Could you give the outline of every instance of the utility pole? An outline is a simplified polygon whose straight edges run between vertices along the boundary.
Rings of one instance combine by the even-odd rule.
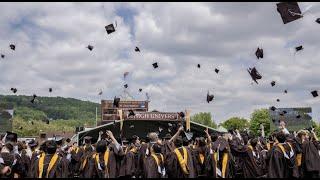
[[[98,123],[97,120],[97,113],[98,111],[96,106],[96,128]]]

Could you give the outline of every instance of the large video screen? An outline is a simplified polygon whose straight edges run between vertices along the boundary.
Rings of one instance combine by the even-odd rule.
[[[310,107],[301,107],[299,108],[278,108],[274,111],[272,111],[270,107],[269,109],[270,117],[270,125],[271,131],[278,129],[280,121],[283,120],[286,124],[287,129],[292,132],[297,131],[301,129],[307,128],[312,126],[312,108]]]

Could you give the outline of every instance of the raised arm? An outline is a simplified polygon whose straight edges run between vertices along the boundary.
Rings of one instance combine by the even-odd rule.
[[[208,140],[207,144],[211,144],[212,140],[208,130],[208,128],[205,128],[207,129],[203,131],[207,134],[206,135]]]
[[[170,143],[174,141],[180,134],[183,130],[184,129],[183,126],[180,126],[178,130],[174,136],[169,140]]]

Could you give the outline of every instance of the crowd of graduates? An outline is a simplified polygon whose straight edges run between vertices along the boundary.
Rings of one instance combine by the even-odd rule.
[[[78,178],[118,178],[122,177],[135,178],[197,178],[201,177],[218,178],[308,178],[320,177],[320,145],[314,130],[301,130],[293,134],[288,132],[283,122],[280,128],[267,137],[260,136],[256,137],[247,132],[241,132],[234,130],[223,133],[208,133],[208,129],[203,132],[203,136],[190,139],[183,136],[184,129],[181,125],[173,136],[169,134],[160,139],[157,133],[151,131],[145,141],[136,136],[126,139],[116,139],[111,131],[100,132],[97,142],[93,143],[92,138],[88,136],[84,137],[83,143],[78,146],[76,142],[67,141],[63,139],[47,140],[39,143],[34,140],[27,143],[16,141],[9,134],[0,144],[0,178]]]

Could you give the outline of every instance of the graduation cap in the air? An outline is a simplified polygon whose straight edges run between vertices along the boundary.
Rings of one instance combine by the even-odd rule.
[[[34,125],[34,122],[32,121],[31,120],[31,124]]]
[[[178,113],[181,118],[184,118],[185,117],[185,113],[184,112],[180,112]]]
[[[142,92],[142,89],[140,87],[139,92]]]
[[[277,102],[280,102],[280,99],[277,99]]]
[[[273,81],[271,83],[272,88],[274,85],[275,87],[275,83],[277,82]]]
[[[15,88],[11,88],[11,91],[14,93],[18,92],[17,91],[17,89]]]
[[[303,46],[302,45],[300,46],[295,47],[296,52],[303,50]]]
[[[17,142],[17,134],[12,132],[7,131],[6,133],[5,142],[9,142],[7,141],[12,142]]]
[[[254,81],[258,84],[257,80],[262,78],[262,77],[258,72],[254,66],[253,68],[251,68],[247,69],[248,72]]]
[[[287,90],[284,90],[284,93],[287,93]]]
[[[270,109],[273,111],[277,110],[276,109],[276,107],[272,106]]]
[[[11,50],[15,50],[15,45],[11,44],[9,46]]]
[[[129,129],[130,128],[134,128],[134,125],[130,125]]]
[[[49,88],[49,92],[51,93],[52,92],[52,88]]]
[[[158,63],[157,62],[152,64],[154,68],[158,68]]]
[[[216,68],[215,67],[215,72],[218,74],[220,70]]]
[[[124,88],[128,88],[128,84],[126,84],[125,83]]]
[[[116,106],[118,109],[119,106],[120,98],[115,97],[114,100],[113,104],[115,108]]]
[[[37,96],[35,93],[33,96],[33,99],[29,102],[34,103],[35,99]]]
[[[103,93],[102,89],[98,94],[98,95],[102,95]]]
[[[1,54],[1,58],[5,58],[5,55],[3,54]]]
[[[280,14],[284,24],[286,24],[296,20],[303,17],[301,13],[301,11],[297,2],[282,2],[277,4],[277,10]]]
[[[129,112],[128,117],[133,116],[135,116],[135,114],[133,110],[129,110]]]
[[[258,47],[255,53],[256,56],[259,60],[259,58],[263,58],[263,49],[261,49]]]
[[[319,23],[320,25],[320,18],[317,18],[315,22]]]
[[[275,119],[272,119],[272,122],[275,123]]]
[[[207,97],[207,101],[208,103],[212,101],[214,97],[214,95],[210,95],[208,90]]]
[[[49,119],[47,119],[45,120],[46,124],[49,124],[49,122],[50,124]]]
[[[23,128],[24,127],[20,126],[19,129],[22,130]]]
[[[283,113],[286,114],[288,112],[284,110]]]
[[[318,96],[318,92],[315,90],[311,92],[311,93],[313,97],[317,97]]]
[[[91,51],[92,51],[94,47],[92,45],[88,45],[87,48]]]
[[[197,64],[197,67],[200,68],[200,64]]]
[[[299,113],[296,117],[297,119],[301,118],[301,115]]]
[[[158,128],[159,132],[162,132],[163,130],[163,128],[159,127]]]
[[[140,52],[140,49],[137,47],[135,47],[135,51],[138,52]]]
[[[109,34],[115,32],[115,28],[113,24],[108,24],[110,25],[105,26],[105,28],[107,32],[107,34]]]

